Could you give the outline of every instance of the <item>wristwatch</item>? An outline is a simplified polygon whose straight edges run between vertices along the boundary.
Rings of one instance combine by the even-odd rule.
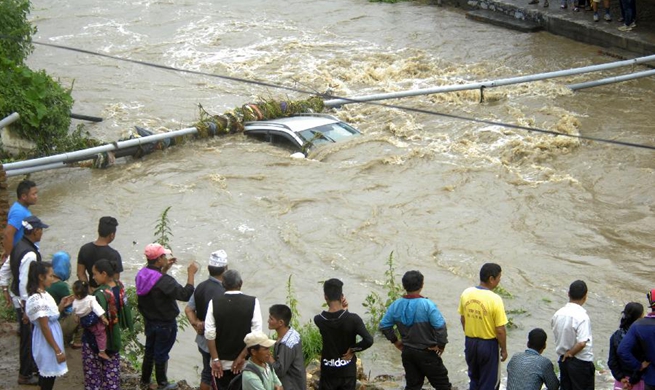
[[[214,358],[216,359],[212,359],[212,362],[218,362],[221,360],[218,358]]]

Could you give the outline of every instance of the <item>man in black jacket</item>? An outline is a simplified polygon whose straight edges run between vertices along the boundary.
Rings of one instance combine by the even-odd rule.
[[[223,285],[223,275],[228,268],[228,259],[225,250],[218,250],[210,254],[208,265],[209,278],[198,285],[193,295],[189,301],[185,309],[185,313],[190,323],[196,331],[196,342],[203,359],[203,368],[201,374],[200,390],[210,390],[212,383],[209,348],[204,334],[205,328],[205,321],[209,302],[213,299],[220,297],[225,293],[225,289]]]
[[[342,292],[343,282],[337,279],[329,279],[324,284],[324,296],[329,309],[314,317],[314,322],[319,329],[323,340],[323,346],[321,356],[321,374],[319,386],[319,390],[354,390],[356,386],[356,376],[357,372],[356,365],[357,358],[355,353],[369,348],[373,343],[373,338],[367,330],[361,318],[356,314],[348,312],[347,303]],[[356,339],[358,335],[363,338],[358,344]]]
[[[176,258],[167,259],[171,252],[159,244],[148,244],[144,250],[148,265],[140,270],[136,276],[136,285],[138,300],[138,308],[145,321],[145,331],[146,341],[141,380],[142,386],[149,386],[154,363],[158,389],[166,390],[177,389],[177,385],[169,384],[166,373],[169,354],[176,339],[177,329],[176,317],[180,313],[176,300],[189,301],[194,291],[194,276],[198,269],[196,263],[192,262],[188,267],[187,285],[182,286],[171,276],[166,273],[176,261]]]

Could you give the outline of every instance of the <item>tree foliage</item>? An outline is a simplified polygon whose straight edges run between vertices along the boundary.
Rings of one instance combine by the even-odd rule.
[[[5,58],[17,64],[22,65],[27,56],[33,52],[32,35],[36,32],[36,28],[29,23],[27,19],[31,5],[29,0],[2,0],[0,3],[0,58]]]
[[[16,112],[20,115],[20,119],[11,125],[12,130],[20,137],[37,143],[37,155],[46,155],[80,149],[86,146],[86,140],[79,132],[72,137],[69,133],[71,109],[73,105],[71,90],[63,88],[60,84],[43,70],[35,71],[25,65],[26,57],[33,52],[32,36],[37,30],[27,19],[31,6],[30,0],[0,0],[0,119]]]
[[[5,59],[0,59],[0,90],[2,94],[0,101],[0,116],[4,117],[14,112],[19,112],[21,119],[12,125],[12,129],[21,137],[35,142],[39,151],[43,154],[49,154],[50,149],[54,148],[59,140],[68,136],[68,129],[71,123],[70,114],[73,103],[69,90],[64,90],[60,84],[42,70],[34,71],[23,65],[18,65]]]

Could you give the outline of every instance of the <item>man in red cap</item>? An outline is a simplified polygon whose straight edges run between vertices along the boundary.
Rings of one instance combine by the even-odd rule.
[[[645,390],[655,390],[655,358],[655,288],[646,294],[651,310],[645,317],[634,322],[630,327],[620,344],[618,350],[618,355],[628,368],[636,372],[643,371],[642,378],[645,384]],[[641,358],[645,355],[645,359]]]
[[[145,351],[142,369],[141,383],[144,388],[149,386],[154,364],[155,372],[158,388],[163,390],[178,389],[176,384],[168,384],[167,373],[167,362],[169,358],[169,353],[176,339],[177,329],[176,319],[179,313],[176,300],[188,302],[194,291],[194,275],[198,271],[198,267],[194,261],[188,267],[187,282],[185,286],[180,285],[173,277],[166,273],[176,262],[176,258],[168,258],[171,252],[158,243],[146,245],[145,254],[148,264],[136,274],[136,286],[138,301],[138,308],[145,321],[145,332],[146,340]]]

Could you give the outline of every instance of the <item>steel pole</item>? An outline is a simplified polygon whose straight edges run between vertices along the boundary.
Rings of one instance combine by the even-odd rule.
[[[623,75],[608,78],[586,82],[576,84],[568,85],[567,87],[573,90],[577,90],[589,88],[615,83],[651,76],[655,75],[655,70],[649,70],[647,71],[639,72]]]
[[[423,89],[390,93],[377,94],[358,97],[327,100],[323,103],[327,107],[333,107],[351,103],[355,103],[399,98],[440,93],[502,86],[543,80],[547,79],[574,75],[611,69],[655,61],[655,55],[651,55],[634,59],[565,70],[537,74],[482,82],[452,85]]]
[[[67,167],[72,167],[62,162],[57,163],[48,164],[30,167],[18,169],[14,169],[6,172],[6,176],[8,177],[24,175],[32,173],[46,170],[62,168]]]
[[[198,130],[194,127],[179,130],[126,140],[87,149],[45,157],[6,164],[3,165],[4,170],[8,172],[12,170],[23,168],[46,165],[54,163],[61,163],[69,161],[80,161],[80,157],[89,157],[95,154],[110,151],[117,150],[149,143],[168,138],[173,138],[189,134],[195,134]]]
[[[0,129],[1,129],[9,125],[14,122],[20,118],[20,115],[16,112],[14,112],[0,121]]]

